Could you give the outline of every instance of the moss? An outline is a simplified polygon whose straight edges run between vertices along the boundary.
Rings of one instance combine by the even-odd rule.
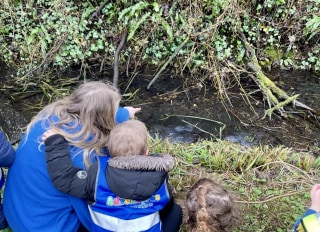
[[[284,55],[283,51],[279,50],[277,47],[273,46],[268,46],[270,47],[266,47],[263,52],[271,62],[276,61],[281,61],[279,60],[283,59]]]

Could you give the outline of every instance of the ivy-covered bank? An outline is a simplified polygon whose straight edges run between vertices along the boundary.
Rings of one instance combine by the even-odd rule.
[[[247,73],[248,56],[243,41],[244,37],[254,50],[261,66],[267,68],[304,69],[318,72],[320,68],[319,44],[320,18],[319,12],[320,0],[211,0],[189,1],[185,0],[167,1],[126,1],[82,0],[78,1],[66,0],[2,0],[0,4],[0,59],[10,66],[18,67],[15,78],[25,85],[41,78],[41,74],[54,70],[61,70],[73,66],[80,66],[81,74],[85,74],[94,69],[103,74],[107,67],[114,65],[121,71],[127,70],[129,75],[134,76],[141,66],[151,64],[163,69],[170,67],[177,76],[183,76],[187,80],[210,81],[222,90],[229,82],[225,80],[238,79],[242,73]]]

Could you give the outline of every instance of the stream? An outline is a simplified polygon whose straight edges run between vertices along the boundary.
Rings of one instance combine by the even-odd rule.
[[[246,102],[243,93],[236,87],[228,89],[228,98],[223,102],[218,99],[216,91],[208,85],[201,83],[195,83],[187,88],[182,88],[184,79],[173,78],[168,74],[164,74],[148,89],[146,88],[152,78],[150,72],[138,74],[124,93],[124,87],[120,86],[121,93],[125,95],[122,100],[121,105],[129,105],[142,108],[141,112],[136,115],[138,119],[146,123],[151,136],[158,136],[163,139],[167,138],[172,142],[192,143],[202,139],[223,139],[246,146],[268,145],[275,146],[281,145],[305,150],[319,145],[320,126],[317,118],[298,108],[288,107],[286,116],[275,114],[270,118],[264,117],[264,110],[267,106],[262,101],[262,94],[248,83],[243,85],[247,92],[253,92],[249,96],[251,105]],[[289,95],[300,94],[298,100],[319,111],[320,107],[319,99],[320,91],[320,78],[309,72],[278,71],[273,73],[271,78],[278,86],[286,91]],[[36,114],[37,110],[28,110],[27,105],[36,104],[40,101],[41,96],[34,97],[12,102],[9,97],[2,92],[0,99],[0,126],[7,134],[13,144],[21,139],[21,128],[27,125],[32,116]],[[10,77],[10,71],[0,66],[0,92],[2,87]],[[62,75],[58,78],[70,78],[70,72],[68,77]]]

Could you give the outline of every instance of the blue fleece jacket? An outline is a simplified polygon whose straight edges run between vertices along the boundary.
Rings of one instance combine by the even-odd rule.
[[[42,122],[37,122],[31,129],[27,137],[25,135],[20,142],[16,151],[16,159],[9,171],[4,193],[4,213],[11,229],[15,232],[76,232],[81,222],[87,229],[90,229],[91,221],[86,201],[79,198],[72,197],[57,190],[52,183],[47,171],[46,164],[44,146],[39,146],[42,134],[46,131]],[[70,155],[75,166],[84,169],[83,154],[82,150],[78,147],[70,146]],[[119,108],[116,118],[117,123],[125,121],[129,119],[129,112],[123,108]]]
[[[15,157],[15,153],[14,149],[11,144],[6,138],[5,134],[0,130],[0,166],[3,167],[9,167],[13,164]]]
[[[11,144],[7,139],[4,133],[0,130],[0,167],[9,167],[13,164],[15,157],[15,151]],[[2,204],[0,204],[0,230],[5,228],[8,226],[3,213]],[[4,184],[5,178],[2,168],[0,171],[0,190]],[[1,201],[1,196],[0,199]]]

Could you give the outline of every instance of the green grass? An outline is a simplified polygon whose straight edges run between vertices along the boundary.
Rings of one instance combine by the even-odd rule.
[[[170,180],[171,184],[174,189],[174,194],[178,202],[184,208],[184,199],[189,189],[196,180],[201,177],[207,177],[212,178],[223,184],[232,192],[237,196],[237,203],[240,207],[241,215],[238,227],[233,230],[237,232],[243,232],[274,231],[278,232],[291,231],[294,223],[297,218],[302,215],[310,203],[309,191],[314,183],[319,182],[319,158],[314,157],[311,150],[307,153],[299,153],[290,148],[280,147],[273,148],[269,146],[253,147],[250,148],[224,141],[204,141],[189,145],[183,144],[171,144],[167,141],[161,141],[156,139],[151,142],[151,152],[161,152],[174,154],[176,161],[176,167],[170,174]],[[184,224],[181,229],[181,232],[186,231]]]

